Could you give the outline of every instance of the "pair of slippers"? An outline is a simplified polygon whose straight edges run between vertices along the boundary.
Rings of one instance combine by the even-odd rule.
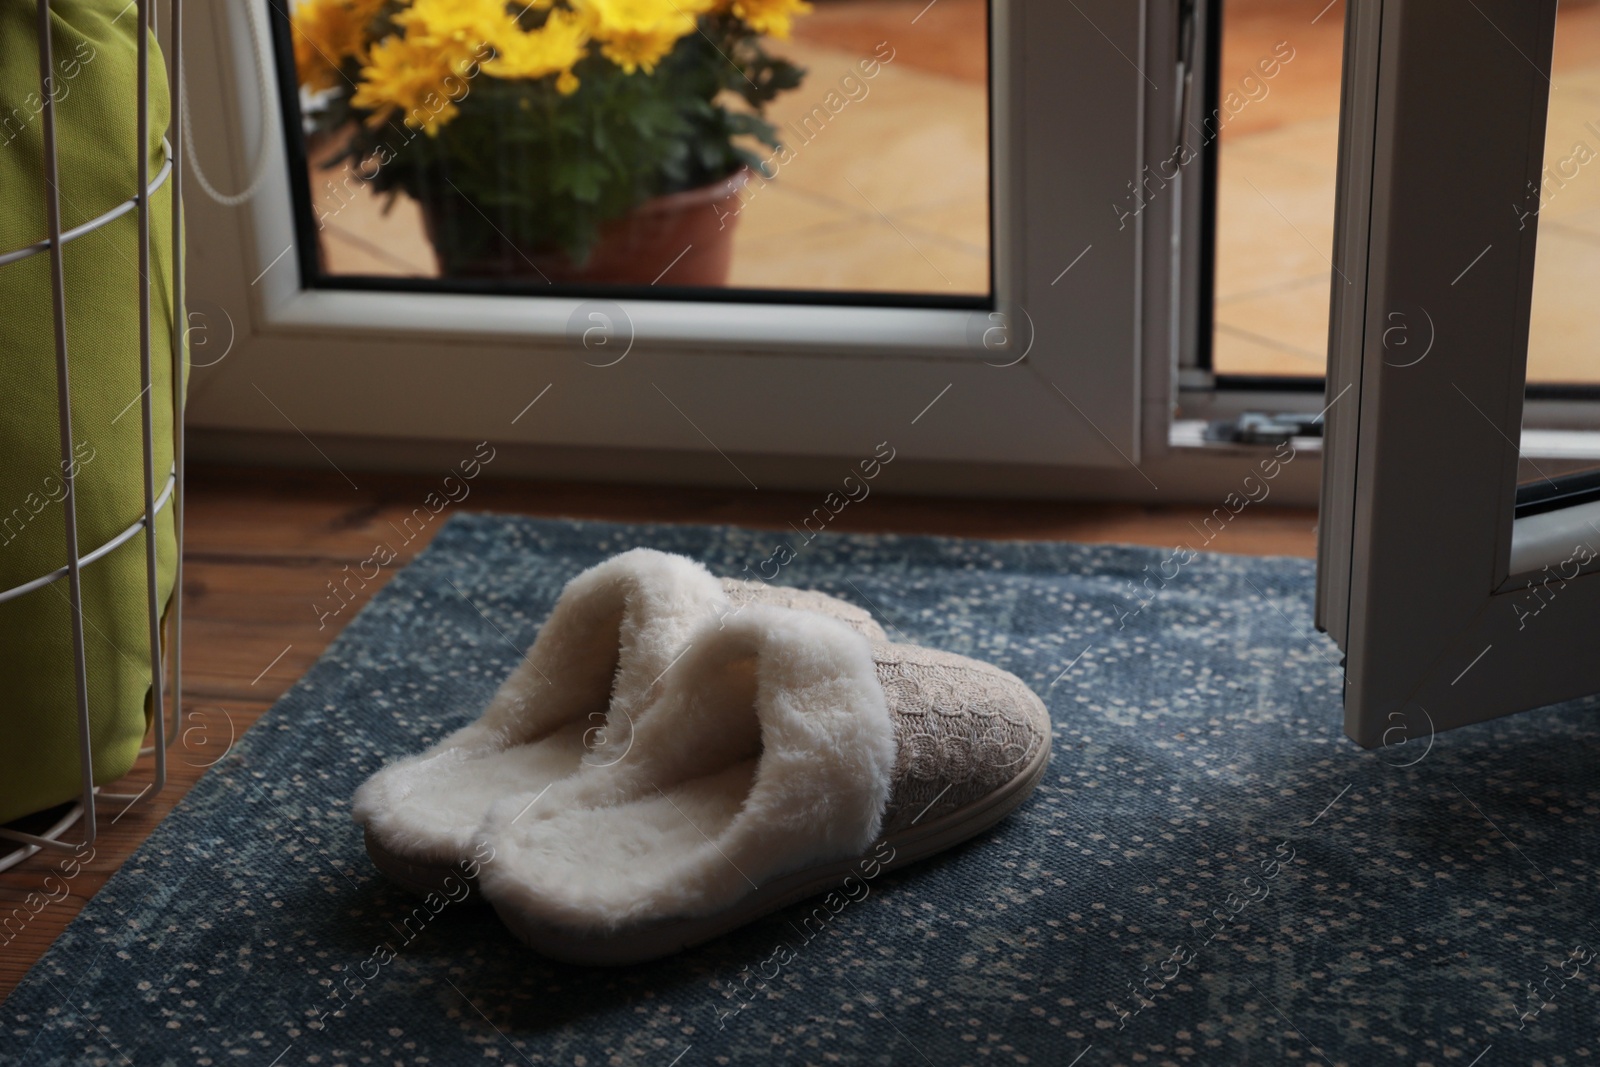
[[[386,876],[416,893],[443,892],[470,875],[513,934],[544,955],[573,963],[613,965],[648,961],[697,944],[800,900],[930,855],[992,827],[1026,798],[1044,772],[1050,749],[1049,717],[1037,696],[1015,675],[964,657],[891,642],[866,611],[821,593],[718,578],[688,558],[637,548],[584,571],[567,585],[533,645],[479,718],[418,755],[386,765],[358,789],[352,805],[372,860]]]

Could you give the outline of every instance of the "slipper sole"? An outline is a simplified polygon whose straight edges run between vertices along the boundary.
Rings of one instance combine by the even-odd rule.
[[[863,855],[794,871],[766,883],[727,910],[714,915],[661,921],[606,934],[583,934],[534,920],[496,905],[496,913],[515,936],[547,958],[585,966],[621,966],[651,961],[696,946],[800,901],[837,888],[851,874],[861,879],[860,868],[885,843],[894,851],[891,859],[879,863],[880,873],[897,869],[948,849],[991,828],[1020,806],[1033,792],[1048,765],[1052,746],[1048,732],[1044,746],[1014,778],[975,802],[921,826],[913,825],[881,839]]]

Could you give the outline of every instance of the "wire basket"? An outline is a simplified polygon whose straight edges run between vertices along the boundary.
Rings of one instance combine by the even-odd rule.
[[[73,850],[94,842],[98,831],[97,800],[133,803],[159,793],[167,782],[167,748],[184,731],[181,699],[184,436],[184,313],[181,198],[182,96],[174,93],[168,139],[162,141],[165,159],[152,177],[149,154],[150,33],[157,29],[156,0],[135,0],[137,22],[138,193],[96,217],[64,231],[62,225],[56,101],[50,81],[54,68],[50,0],[37,0],[37,25],[47,238],[26,247],[0,253],[0,268],[35,255],[49,256],[60,442],[64,488],[65,565],[0,593],[0,602],[23,597],[64,579],[69,589],[81,785],[81,797],[50,826],[38,834],[0,827],[0,839],[23,846],[0,859],[1,871],[45,849]],[[64,246],[132,212],[137,212],[142,436],[143,450],[143,511],[124,530],[85,551],[79,542],[69,372]],[[137,794],[108,793],[95,786],[81,571],[139,534],[144,529],[154,745],[140,749],[140,756],[154,754],[154,780]],[[173,466],[160,481],[155,467],[154,402],[152,395],[151,201],[156,191],[171,182],[172,300],[171,351]],[[171,607],[170,672],[164,659],[155,518],[170,506],[177,549]],[[181,0],[169,0],[171,84],[182,84]],[[68,829],[81,822],[82,841],[65,840]]]

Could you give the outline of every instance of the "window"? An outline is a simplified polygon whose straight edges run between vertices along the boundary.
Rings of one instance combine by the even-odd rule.
[[[1337,163],[1344,20],[1344,0],[1218,0],[1213,31],[1218,64],[1203,132],[1218,154],[1215,199],[1214,320],[1210,336],[1209,367],[1221,381],[1241,377],[1320,379],[1325,375]]]
[[[1594,314],[1595,279],[1600,277],[1600,5],[1590,0],[1563,0],[1557,10],[1542,177],[1522,190],[1522,199],[1505,207],[1523,223],[1536,216],[1538,229],[1527,377],[1530,396],[1556,398],[1567,396],[1600,397],[1600,318]]]
[[[1367,746],[1386,744],[1594,692],[1596,667],[1585,647],[1600,606],[1600,531],[1593,478],[1565,478],[1549,454],[1558,435],[1533,433],[1535,374],[1566,377],[1565,390],[1588,369],[1551,344],[1570,331],[1581,341],[1587,324],[1576,317],[1583,289],[1564,276],[1582,265],[1585,146],[1572,122],[1584,105],[1583,32],[1591,6],[1515,0],[1476,0],[1469,8],[1409,3],[1360,5],[1351,21],[1351,74],[1346,83],[1339,261],[1352,283],[1335,287],[1328,440],[1318,571],[1318,622],[1345,650],[1346,731]],[[1428,331],[1420,346],[1389,331],[1420,324]],[[1588,433],[1572,433],[1565,460],[1578,459]]]
[[[409,240],[373,241],[358,276],[317,235],[307,158],[325,160],[350,124],[331,121],[305,139],[308,108],[287,37],[291,0],[257,0],[249,5],[187,6],[189,106],[199,139],[191,153],[222,193],[252,190],[245,203],[190,196],[193,308],[235,343],[196,372],[189,412],[198,450],[217,457],[258,458],[267,447],[287,461],[414,464],[467,442],[494,439],[509,473],[657,478],[740,485],[821,483],[829,465],[890,442],[902,477],[945,492],[1083,486],[1136,495],[1161,484],[1146,468],[1163,462],[1173,337],[1171,256],[1179,199],[1164,196],[1135,213],[1117,212],[1140,168],[1171,155],[1186,72],[1179,8],[1111,0],[989,0],[984,79],[972,59],[972,0],[821,0],[793,26],[794,57],[808,48],[814,79],[786,95],[799,106],[844,75],[814,58],[824,52],[855,61],[889,45],[870,95],[845,105],[809,145],[824,162],[806,181],[838,171],[874,205],[811,234],[852,242],[849,262],[774,233],[727,287],[638,283],[544,284],[498,278],[427,277],[414,207]],[[893,79],[929,86],[933,66],[969,117],[896,118]],[[805,156],[746,204],[736,234],[763,208],[809,162]],[[968,59],[939,58],[927,41],[950,40],[954,19]],[[797,205],[749,226],[811,226]],[[883,160],[861,156],[850,122],[872,130]],[[409,275],[376,273],[377,248],[407,260]],[[369,200],[327,220],[345,226],[358,210],[382,217]],[[900,264],[923,280],[897,280],[884,264],[892,252]],[[869,9],[881,19],[868,31],[850,22]],[[495,160],[494,182],[520,165]],[[423,132],[410,145],[437,146]]]
[[[285,95],[302,275],[314,287],[633,295],[991,308],[988,6],[986,0],[940,0],[917,11],[906,4],[724,0],[559,0],[552,6],[394,0],[297,0],[274,19],[280,80],[300,89]]]
[[[1221,385],[1279,385],[1322,378],[1325,369],[1344,30],[1344,0],[1221,0],[1213,9],[1217,71],[1211,112],[1219,116],[1214,217],[1214,319],[1209,348],[1195,361]],[[1528,372],[1529,396],[1540,400],[1591,398],[1600,384],[1600,322],[1590,312],[1589,282],[1600,270],[1600,186],[1589,164],[1600,158],[1600,5],[1590,0],[1563,0],[1558,9],[1543,178],[1504,210],[1540,220]],[[1410,344],[1418,357],[1430,341],[1426,321],[1407,318],[1391,336],[1393,345]]]

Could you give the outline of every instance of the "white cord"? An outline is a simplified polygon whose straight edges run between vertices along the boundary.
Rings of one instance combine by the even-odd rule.
[[[56,823],[36,836],[42,837],[52,840],[58,840],[63,833],[81,818],[84,813],[84,805],[80,800],[72,806]],[[43,846],[17,842],[15,851],[0,857],[0,871],[7,870],[41,851]],[[99,787],[95,787],[94,792],[99,793]]]
[[[262,104],[263,117],[254,173],[245,189],[237,194],[225,194],[216,189],[201,169],[196,148],[198,143],[192,131],[187,88],[187,63],[181,75],[179,87],[181,121],[184,139],[189,148],[186,154],[192,173],[205,193],[222,206],[237,207],[255,196],[266,177],[271,139],[278,136],[280,117],[268,85],[265,65],[262,59],[262,44],[255,11],[257,3],[245,3],[244,7],[257,77],[259,97]]]

